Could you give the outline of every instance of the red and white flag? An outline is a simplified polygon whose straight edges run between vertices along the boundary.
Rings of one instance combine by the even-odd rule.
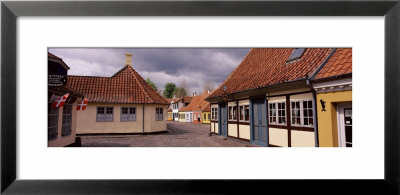
[[[63,107],[63,106],[69,95],[69,93],[68,93],[63,96],[56,99],[52,105],[53,108],[59,107]]]
[[[77,106],[77,110],[85,110],[88,102],[88,99],[85,99],[81,101]]]

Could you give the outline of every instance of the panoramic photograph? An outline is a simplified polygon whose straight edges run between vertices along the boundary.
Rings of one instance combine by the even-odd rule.
[[[47,51],[48,65],[48,147],[352,147],[352,48],[163,48],[73,48],[51,47]]]

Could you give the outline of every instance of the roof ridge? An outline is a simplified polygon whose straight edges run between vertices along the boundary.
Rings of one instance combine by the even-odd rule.
[[[66,75],[69,77],[88,77],[103,78],[110,79],[111,77],[98,76],[84,75]]]
[[[139,86],[142,90],[148,99],[149,99],[154,103],[155,101],[149,96],[147,92],[144,88],[139,80],[138,79],[136,74],[135,76],[135,72],[137,72],[130,66],[126,66],[131,72],[134,77],[134,78],[137,82],[139,85]]]

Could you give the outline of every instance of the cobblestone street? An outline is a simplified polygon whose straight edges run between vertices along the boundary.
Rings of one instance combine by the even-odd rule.
[[[229,138],[225,139],[221,136],[213,135],[209,137],[210,125],[208,124],[180,123],[181,122],[168,122],[167,127],[168,131],[163,133],[138,135],[108,135],[86,136],[80,136],[82,141],[82,147],[240,147],[253,146],[250,143]]]

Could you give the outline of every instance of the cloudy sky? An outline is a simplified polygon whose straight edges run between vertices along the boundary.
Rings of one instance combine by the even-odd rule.
[[[110,76],[125,66],[125,53],[133,53],[133,68],[137,70],[144,79],[150,78],[160,89],[164,89],[164,85],[168,82],[173,82],[178,86],[185,80],[190,90],[190,94],[194,92],[202,93],[205,82],[210,81],[214,83],[217,88],[225,79],[238,65],[249,51],[249,48],[231,48],[227,49],[219,48],[175,48],[171,49],[163,48],[71,48],[49,48],[49,52],[61,57],[66,64],[71,68],[67,74],[71,75],[102,76]]]

